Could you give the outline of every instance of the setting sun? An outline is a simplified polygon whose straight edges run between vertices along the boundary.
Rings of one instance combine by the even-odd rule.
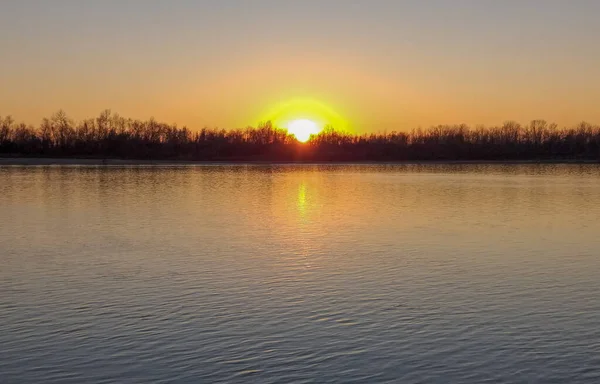
[[[294,135],[298,141],[303,142],[307,142],[312,134],[318,134],[320,130],[317,124],[313,121],[306,119],[298,119],[290,122],[287,128],[289,133]]]

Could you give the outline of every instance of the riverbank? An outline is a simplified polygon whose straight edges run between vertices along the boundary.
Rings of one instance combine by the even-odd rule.
[[[163,160],[110,159],[78,158],[0,158],[0,166],[166,166],[189,165],[204,165],[237,164],[265,165],[276,164],[407,164],[419,165],[442,164],[599,164],[600,162],[595,160],[494,160],[422,161],[407,161],[365,162],[287,162],[265,161],[187,161]]]

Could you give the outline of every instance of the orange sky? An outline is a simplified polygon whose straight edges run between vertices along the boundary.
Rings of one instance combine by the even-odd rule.
[[[294,4],[267,0],[210,2],[206,1],[174,0],[170,6],[158,1],[109,0],[95,4],[70,0],[47,2],[21,1],[0,4],[0,48],[3,53],[0,75],[0,115],[12,114],[17,120],[35,123],[59,109],[64,109],[75,119],[94,116],[107,107],[127,117],[156,119],[197,129],[204,126],[234,128],[256,124],[275,103],[298,98],[318,99],[344,117],[352,130],[360,132],[401,129],[445,123],[498,124],[509,119],[524,122],[540,117],[566,126],[583,120],[600,123],[600,46],[595,39],[600,29],[593,16],[600,12],[600,2],[583,0],[568,2],[556,0],[488,2],[461,0],[433,0],[426,5],[418,1],[307,1]]]

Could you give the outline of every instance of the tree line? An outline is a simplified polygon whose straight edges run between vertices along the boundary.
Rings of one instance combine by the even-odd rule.
[[[204,128],[196,131],[151,119],[144,121],[125,118],[106,109],[97,117],[75,122],[62,110],[42,120],[38,127],[16,122],[12,117],[0,117],[0,157],[70,157],[215,161],[335,161],[484,160],[600,160],[600,127],[583,122],[575,126],[562,128],[542,120],[534,120],[525,126],[510,120],[499,126],[493,126],[441,125],[423,129],[363,134],[351,134],[328,127],[305,143],[300,143],[284,129],[275,127],[269,122],[242,129],[229,130]]]

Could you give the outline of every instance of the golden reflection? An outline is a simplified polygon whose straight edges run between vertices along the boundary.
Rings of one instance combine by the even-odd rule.
[[[303,182],[299,185],[297,202],[298,212],[299,212],[301,217],[304,218],[306,217],[307,202],[306,193],[306,184],[307,183]]]
[[[311,268],[311,253],[313,244],[310,243],[310,235],[311,229],[309,225],[307,225],[307,212],[309,203],[307,197],[307,187],[306,182],[302,181],[299,185],[297,199],[298,223],[298,229],[296,232],[297,240],[300,252],[299,256],[303,259],[304,268]]]

